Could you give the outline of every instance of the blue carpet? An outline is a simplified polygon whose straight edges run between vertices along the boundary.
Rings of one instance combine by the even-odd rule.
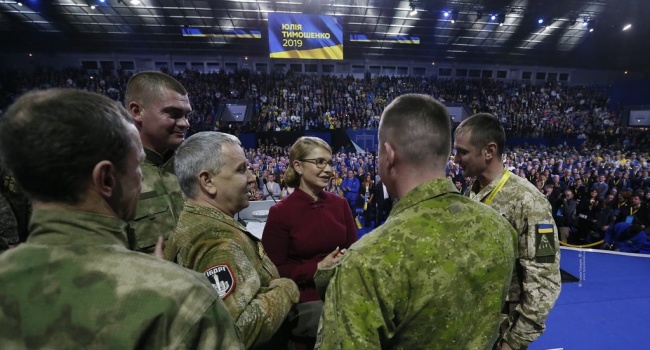
[[[581,279],[579,283],[563,283],[560,296],[547,321],[547,329],[543,335],[528,348],[532,350],[553,349],[650,349],[645,332],[648,327],[647,322],[650,311],[650,256],[646,255],[613,253],[598,250],[566,248],[562,247],[561,268]]]

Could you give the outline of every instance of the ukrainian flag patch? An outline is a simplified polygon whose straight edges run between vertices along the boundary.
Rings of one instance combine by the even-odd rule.
[[[536,262],[541,263],[554,263],[556,250],[555,249],[555,236],[553,226],[552,224],[536,224],[536,233],[535,237],[536,243],[535,247],[536,251],[535,254],[535,258]]]
[[[552,224],[538,224],[537,227],[537,233],[541,234],[545,234],[554,233],[553,226]]]

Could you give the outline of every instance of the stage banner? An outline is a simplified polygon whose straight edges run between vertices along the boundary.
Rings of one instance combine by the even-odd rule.
[[[297,14],[279,13],[269,13],[268,24],[270,58],[306,59],[322,59],[343,60],[343,38],[342,23],[340,18],[332,16]]]

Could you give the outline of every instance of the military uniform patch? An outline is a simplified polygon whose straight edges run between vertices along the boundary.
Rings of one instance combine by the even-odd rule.
[[[235,287],[235,279],[234,274],[229,264],[222,264],[209,267],[204,273],[221,298],[224,300],[234,291]]]
[[[535,257],[537,262],[542,263],[553,263],[555,260],[555,236],[554,229],[552,224],[537,224],[536,227],[536,250]]]

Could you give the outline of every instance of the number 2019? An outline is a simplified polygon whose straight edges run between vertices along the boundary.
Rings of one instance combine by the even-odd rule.
[[[283,39],[282,47],[302,47],[303,43],[303,41],[299,39]]]

